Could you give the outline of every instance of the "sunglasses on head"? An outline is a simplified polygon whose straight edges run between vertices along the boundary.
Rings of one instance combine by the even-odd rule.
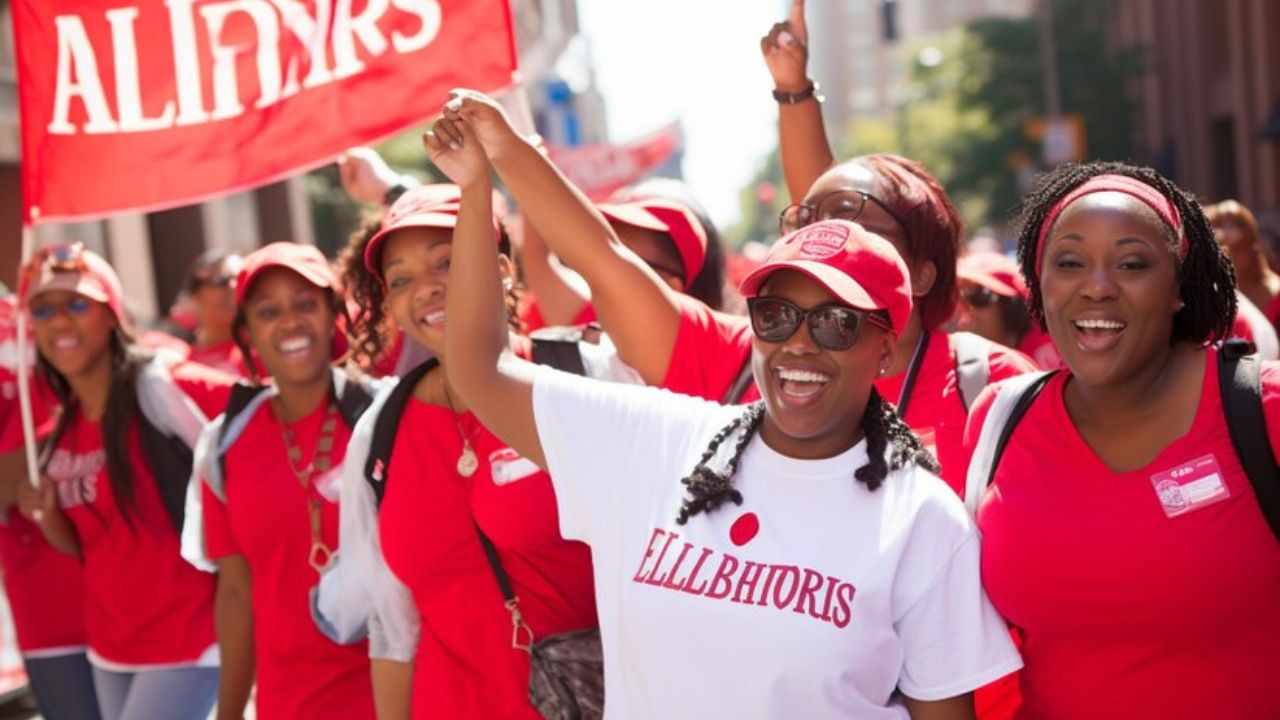
[[[824,350],[841,351],[852,347],[857,341],[864,323],[868,323],[890,330],[889,324],[876,314],[838,304],[828,304],[805,310],[794,304],[777,298],[758,297],[747,299],[748,308],[754,334],[763,341],[774,343],[783,342],[794,335],[802,323],[806,323],[810,336],[816,345]]]
[[[76,295],[60,306],[47,302],[41,302],[33,303],[30,310],[33,320],[37,322],[43,322],[52,318],[60,311],[64,311],[72,317],[82,317],[89,311],[91,301],[87,298]]]
[[[967,290],[960,293],[960,297],[963,302],[970,307],[975,308],[985,308],[995,303],[998,299],[998,295],[988,288],[982,287]]]
[[[856,222],[863,212],[868,202],[872,202],[881,208],[905,230],[906,224],[886,203],[865,191],[845,188],[832,191],[807,202],[794,203],[783,210],[779,217],[779,228],[782,236],[819,221],[834,219]]]

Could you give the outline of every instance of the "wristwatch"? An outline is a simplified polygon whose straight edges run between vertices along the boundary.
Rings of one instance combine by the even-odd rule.
[[[819,87],[815,81],[810,80],[808,86],[798,93],[787,93],[775,88],[772,92],[773,98],[778,102],[784,104],[798,104],[812,98],[821,104],[824,100],[824,97],[818,93]]]

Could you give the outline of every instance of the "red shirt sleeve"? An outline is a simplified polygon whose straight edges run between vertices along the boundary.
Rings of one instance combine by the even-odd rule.
[[[1280,361],[1263,361],[1261,365],[1261,390],[1266,429],[1273,454],[1280,458]]]
[[[206,553],[211,560],[237,554],[241,552],[233,537],[225,504],[215,495],[207,484],[201,483],[202,507]]]
[[[696,299],[681,295],[678,299],[681,316],[676,342],[668,368],[661,387],[676,392],[719,402],[749,359],[752,346],[749,319],[715,311]]]

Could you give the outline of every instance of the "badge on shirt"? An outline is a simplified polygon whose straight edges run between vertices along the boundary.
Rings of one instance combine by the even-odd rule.
[[[492,480],[495,485],[500,486],[506,485],[537,473],[540,469],[536,464],[520,455],[514,450],[509,447],[492,452],[489,458]]]
[[[1151,479],[1157,496],[1167,517],[1174,518],[1226,499],[1230,496],[1215,456],[1210,454],[1191,461],[1174,469],[1153,475]]]

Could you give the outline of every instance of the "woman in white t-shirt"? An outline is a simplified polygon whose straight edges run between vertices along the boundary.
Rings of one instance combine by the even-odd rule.
[[[491,430],[552,473],[563,535],[591,545],[604,653],[609,717],[755,717],[972,718],[972,690],[1019,668],[1022,662],[979,583],[979,537],[955,495],[933,473],[937,464],[871,384],[893,361],[895,338],[911,313],[911,290],[906,268],[891,244],[854,224],[838,220],[816,223],[781,239],[764,265],[744,282],[755,335],[752,364],[764,401],[744,407],[728,407],[651,388],[613,386],[531,365],[504,352],[506,332],[490,224],[490,161],[504,176],[527,157],[491,101],[462,92],[425,139],[431,159],[463,189],[451,266],[454,288],[448,299],[446,330],[446,361],[459,372],[454,387]],[[609,231],[606,221],[547,163],[518,168],[542,201],[572,222]]]

